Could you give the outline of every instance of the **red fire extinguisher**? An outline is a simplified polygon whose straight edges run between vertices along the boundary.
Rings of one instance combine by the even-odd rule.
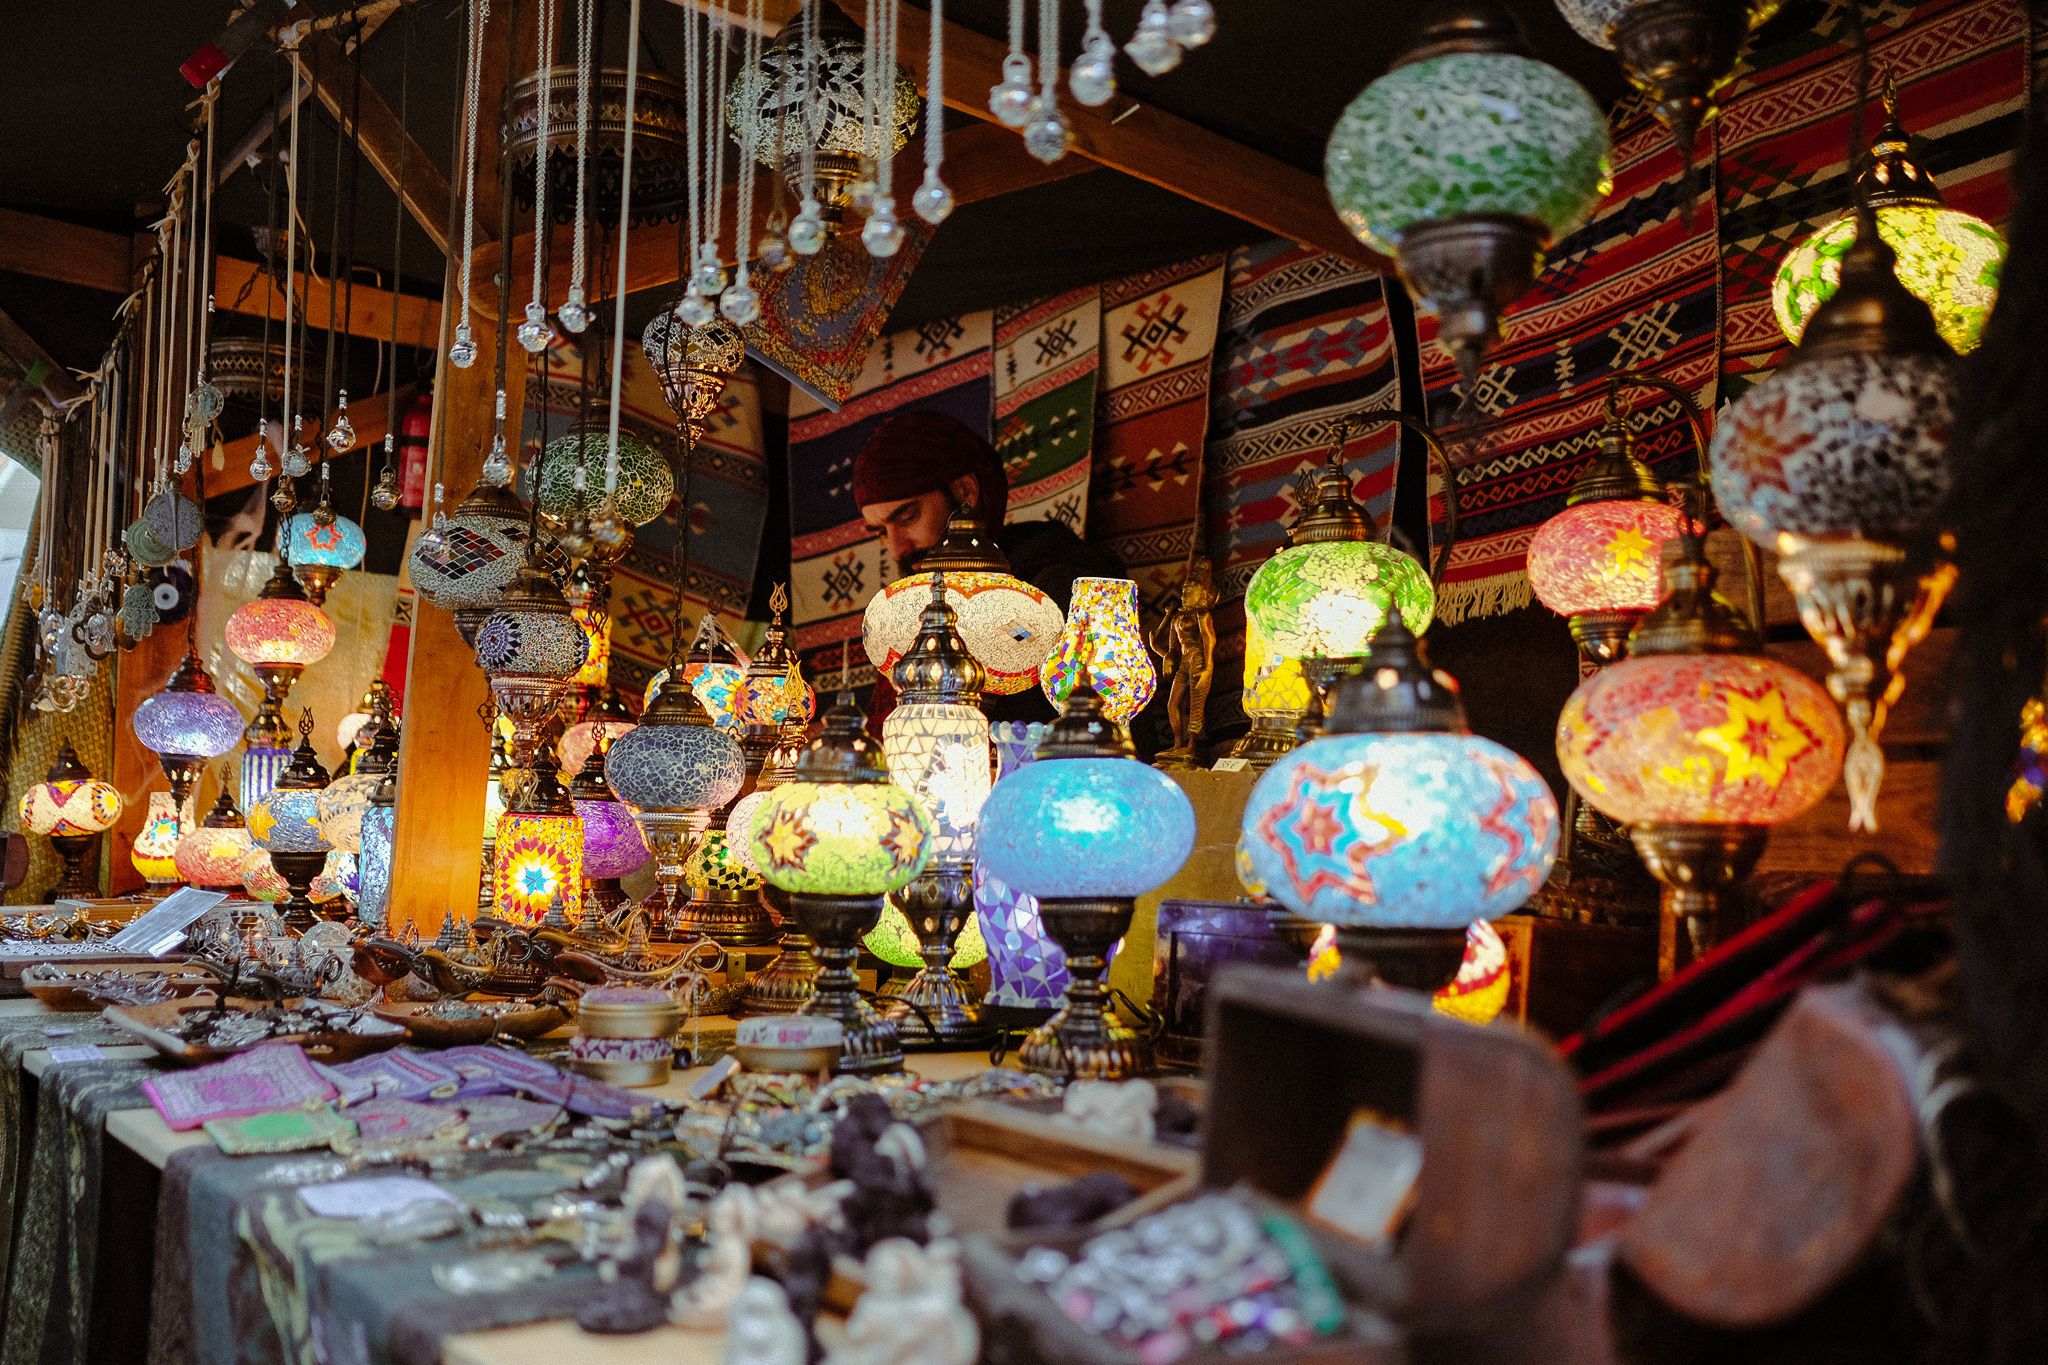
[[[426,490],[433,402],[431,392],[421,391],[400,418],[398,445],[401,459],[399,504],[404,509],[417,512],[423,506]]]

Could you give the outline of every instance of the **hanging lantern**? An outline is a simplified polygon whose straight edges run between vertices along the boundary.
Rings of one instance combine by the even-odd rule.
[[[1040,670],[1041,686],[1054,707],[1062,705],[1083,670],[1087,672],[1110,719],[1125,725],[1151,700],[1158,678],[1139,623],[1137,584],[1131,579],[1076,577],[1065,626]]]
[[[877,150],[866,107],[867,61],[861,29],[827,5],[817,14],[815,39],[809,37],[810,13],[798,12],[762,52],[758,65],[743,69],[734,79],[725,102],[725,121],[745,154],[788,177],[792,191],[802,194],[804,152],[812,152],[817,201],[828,233],[842,229],[853,188],[880,155],[893,158],[904,149],[919,123],[920,96],[909,74],[898,66],[889,85],[888,110],[881,136],[885,146]]]
[[[201,767],[208,760],[227,752],[241,737],[243,718],[233,703],[215,693],[213,680],[190,649],[163,689],[138,704],[130,724],[142,745],[158,755],[177,805],[182,808],[189,799]]]
[[[176,854],[182,832],[179,806],[170,791],[151,792],[143,825],[131,847],[131,862],[148,884],[148,894],[155,896],[166,894],[179,883]]]
[[[952,511],[940,541],[921,561],[920,571],[892,582],[868,602],[861,631],[866,654],[879,672],[889,674],[918,638],[935,574],[944,573],[947,596],[963,644],[985,672],[984,691],[995,696],[1012,695],[1039,684],[1039,671],[1058,639],[1064,623],[1059,607],[1039,589],[1018,579],[971,506],[964,505]]]
[[[1878,235],[1896,256],[1894,268],[1903,288],[1929,306],[1942,341],[1959,354],[1975,350],[1997,294],[2006,248],[1997,229],[1977,217],[1947,207],[1937,182],[1911,157],[1910,140],[1899,121],[1896,86],[1887,74],[1883,98],[1886,120],[1857,179],[1859,197],[1875,210]],[[1792,250],[1773,279],[1772,305],[1786,338],[1798,345],[1815,313],[1839,288],[1843,260],[1857,237],[1857,216],[1853,212],[1816,231]]]
[[[320,511],[293,514],[286,525],[281,556],[290,564],[312,605],[321,607],[332,587],[344,572],[361,567],[367,546],[363,530],[350,518],[335,514],[323,500]],[[321,510],[330,518],[325,524],[320,521]]]
[[[587,643],[573,612],[550,576],[530,561],[523,567],[473,634],[476,663],[485,672],[498,713],[514,728],[510,744],[510,763],[519,770],[535,769],[544,726],[556,714],[571,678],[585,662]]]
[[[608,607],[601,604],[587,603],[573,608],[573,615],[585,641],[585,662],[569,680],[571,687],[588,688],[602,688],[608,684],[612,625]]]
[[[1752,627],[1712,593],[1715,574],[1696,537],[1688,533],[1667,546],[1664,569],[1665,601],[1639,624],[1629,642],[1629,657],[1584,681],[1568,700],[1557,725],[1557,751],[1564,775],[1583,799],[1625,826],[1649,870],[1664,886],[1660,920],[1660,974],[1667,976],[1720,941],[1720,891],[1746,875],[1761,854],[1770,827],[1794,820],[1822,799],[1840,771],[1844,745],[1843,721],[1823,690],[1795,669],[1764,656]]]
[[[1439,315],[1439,340],[1457,362],[1469,396],[1485,352],[1497,335],[1498,312],[1528,291],[1552,241],[1580,225],[1610,188],[1606,118],[1583,88],[1552,66],[1530,57],[1518,24],[1491,0],[1463,0],[1423,30],[1418,42],[1354,100],[1333,130],[1326,158],[1326,179],[1339,216],[1360,240],[1394,258],[1409,289]]]
[[[573,813],[525,812],[515,806],[500,817],[495,834],[493,903],[498,916],[515,923],[535,925],[559,903],[563,915],[573,920],[581,914],[584,843],[582,821]]]
[[[1549,788],[1527,761],[1497,743],[1469,733],[1453,679],[1430,668],[1398,610],[1373,640],[1360,668],[1338,683],[1326,733],[1276,762],[1255,786],[1243,818],[1248,859],[1268,895],[1305,919],[1336,924],[1347,962],[1393,984],[1433,992],[1453,978],[1463,957],[1468,926],[1516,910],[1542,887],[1557,853],[1560,817]]]
[[[1671,134],[1682,156],[1689,162],[1700,127],[1718,114],[1717,97],[1732,79],[1741,40],[1778,12],[1780,0],[1596,0],[1558,0],[1559,9],[1579,35],[1600,48],[1614,51],[1634,87],[1644,92],[1659,120]]]
[[[227,791],[223,789],[214,806],[200,825],[185,832],[178,841],[173,856],[177,876],[192,886],[206,888],[241,888],[241,868],[253,845],[241,814]]]
[[[224,627],[224,638],[230,650],[256,672],[264,687],[266,702],[279,709],[304,668],[327,658],[337,639],[332,621],[321,608],[311,603],[291,572],[288,560],[279,554],[273,573],[256,599],[235,610]]]
[[[647,864],[649,853],[631,809],[617,800],[605,778],[602,751],[595,751],[577,772],[569,787],[573,808],[583,827],[583,903],[607,916],[625,901],[618,880]]]
[[[626,170],[623,155],[627,108],[632,109],[633,139],[631,218],[635,224],[675,219],[686,201],[690,152],[687,131],[692,94],[681,82],[640,65],[629,107],[625,68],[602,65],[599,59],[589,69],[587,118],[581,147],[578,135],[578,70],[574,64],[553,64],[547,74],[548,108],[541,110],[541,72],[523,74],[512,86],[506,120],[506,152],[512,167],[509,183],[522,211],[535,205],[536,164],[545,162],[549,216],[557,223],[572,223],[580,211],[609,231],[616,228]],[[578,195],[579,171],[586,184],[584,195]]]
[[[790,645],[784,615],[789,604],[787,584],[777,583],[770,594],[771,619],[760,646],[748,664],[739,688],[736,710],[749,772],[758,775],[788,725],[806,726],[816,710],[815,692],[802,678],[799,662]]]
[[[1456,532],[1455,476],[1447,456],[1428,425],[1395,410],[1374,410],[1346,415],[1323,465],[1302,478],[1299,501],[1303,510],[1288,530],[1288,545],[1259,567],[1246,587],[1245,707],[1254,727],[1232,747],[1229,757],[1251,770],[1262,770],[1293,747],[1295,723],[1309,705],[1308,684],[1300,665],[1305,658],[1341,659],[1359,656],[1396,606],[1414,631],[1426,630],[1436,605],[1432,574],[1411,556],[1374,538],[1368,511],[1356,501],[1343,459],[1348,441],[1368,425],[1390,421],[1418,434],[1441,465],[1448,514],[1437,560],[1438,574],[1447,562]]]
[[[1797,351],[1769,378],[1746,392],[1726,410],[1715,432],[1711,454],[1716,498],[1730,523],[1756,544],[1778,551],[1780,572],[1798,601],[1802,623],[1829,655],[1828,689],[1844,707],[1852,735],[1846,771],[1852,829],[1873,830],[1884,761],[1876,739],[1903,685],[1899,663],[1925,635],[1955,573],[1938,546],[1935,522],[1951,481],[1946,446],[1954,414],[1956,363],[1927,306],[1905,290],[1894,270],[1896,257],[1862,210],[1858,238],[1843,259],[1840,289],[1816,312]]]
[[[722,318],[715,317],[698,327],[682,322],[672,308],[659,311],[642,332],[643,351],[662,388],[664,398],[677,419],[678,427],[694,442],[701,440],[707,421],[732,377],[745,359],[745,343],[739,332]],[[684,508],[681,515],[690,516],[690,509]]]
[[[934,572],[919,636],[892,672],[900,701],[883,722],[883,748],[889,775],[921,804],[932,824],[927,866],[897,894],[882,923],[897,915],[920,943],[919,971],[888,1010],[905,1044],[963,1047],[985,1042],[989,1035],[973,998],[952,973],[956,940],[973,917],[972,861],[975,828],[992,784],[989,723],[979,708],[985,672],[964,643],[948,600],[946,573]],[[1077,602],[1083,585],[1108,581],[1077,579]]]
[[[1565,510],[1545,522],[1530,542],[1526,566],[1532,589],[1543,605],[1569,619],[1573,638],[1588,661],[1602,667],[1621,658],[1630,629],[1659,601],[1662,546],[1685,530],[1686,515],[1671,503],[1662,482],[1634,453],[1634,436],[1611,390],[1597,456],[1572,485]]]
[[[319,826],[319,797],[330,781],[310,743],[312,718],[310,710],[303,712],[299,727],[300,741],[291,762],[269,793],[251,804],[247,816],[248,829],[255,845],[269,853],[272,866],[290,889],[291,897],[284,906],[286,927],[302,932],[315,922],[315,907],[308,894],[314,878],[322,873],[330,847]]]
[[[540,512],[560,522],[593,509],[604,496],[611,448],[607,429],[580,429],[549,442],[539,462],[543,470],[539,488]],[[618,440],[618,479],[612,495],[615,512],[636,527],[662,516],[675,492],[674,477],[667,460],[644,441],[622,432]],[[578,470],[583,471],[585,486],[580,492],[576,486]]]
[[[97,894],[97,867],[89,871],[84,864],[88,855],[97,851],[102,833],[119,819],[124,806],[117,788],[90,775],[68,738],[61,743],[59,755],[42,783],[30,786],[19,800],[18,813],[22,826],[31,833],[49,838],[65,864],[62,878],[47,898],[53,902],[59,898],[88,898]]]
[[[813,944],[820,967],[814,993],[798,1012],[837,1019],[844,1029],[840,1071],[867,1075],[902,1069],[902,1054],[895,1026],[860,999],[854,967],[861,940],[879,920],[885,894],[908,884],[925,866],[931,834],[930,819],[916,799],[890,779],[882,754],[864,731],[864,716],[844,693],[825,715],[821,733],[796,763],[794,780],[775,786],[742,835],[750,840],[754,864],[766,880],[790,893],[795,919]]]
[[[452,613],[465,642],[473,642],[474,634],[525,562],[530,520],[528,510],[508,487],[484,480],[443,521],[418,538],[409,556],[409,569],[416,591],[430,603]]]

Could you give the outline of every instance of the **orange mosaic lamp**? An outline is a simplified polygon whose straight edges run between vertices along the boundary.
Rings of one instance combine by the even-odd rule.
[[[1846,742],[1843,720],[1825,689],[1802,673],[1765,655],[1750,626],[1711,591],[1715,575],[1696,536],[1686,533],[1667,546],[1664,573],[1666,600],[1631,635],[1629,658],[1588,678],[1568,700],[1557,726],[1557,751],[1564,774],[1581,798],[1626,827],[1647,868],[1664,885],[1659,972],[1666,976],[1719,941],[1720,892],[1754,867],[1772,827],[1794,820],[1820,801],[1840,774]]]

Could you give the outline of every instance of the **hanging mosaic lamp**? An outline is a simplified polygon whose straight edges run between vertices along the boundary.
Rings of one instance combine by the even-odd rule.
[[[984,692],[996,696],[1014,695],[1040,683],[1040,669],[1058,641],[1064,624],[1061,611],[1048,595],[1012,575],[1008,561],[970,505],[954,509],[939,542],[920,562],[920,571],[890,583],[867,604],[861,635],[868,658],[878,671],[888,675],[917,639],[935,573],[944,573],[946,594],[964,645],[985,670]]]
[[[1347,414],[1322,465],[1302,478],[1298,500],[1303,510],[1288,529],[1288,545],[1259,567],[1246,588],[1245,707],[1254,727],[1234,744],[1228,757],[1254,772],[1262,770],[1295,745],[1295,725],[1309,704],[1308,683],[1302,672],[1303,659],[1351,659],[1361,654],[1395,607],[1416,632],[1426,630],[1436,606],[1432,574],[1412,556],[1376,539],[1368,511],[1356,500],[1343,460],[1348,439],[1369,424],[1390,421],[1421,436],[1444,470],[1447,519],[1437,561],[1440,573],[1455,537],[1455,489],[1447,456],[1427,425],[1393,409]]]
[[[608,686],[611,649],[612,622],[608,606],[601,603],[587,602],[572,608],[575,620],[585,639],[585,662],[568,681],[573,688],[602,688]]]
[[[907,885],[927,864],[931,821],[916,798],[890,779],[880,747],[865,733],[865,718],[847,693],[838,702],[826,712],[819,735],[797,761],[792,780],[778,785],[754,812],[748,829],[733,834],[750,840],[754,864],[767,881],[789,893],[796,922],[813,944],[820,969],[813,995],[798,1012],[837,1019],[844,1029],[840,1067],[842,1073],[871,1074],[901,1070],[903,1055],[895,1026],[860,998],[854,967],[862,938],[877,925],[886,894]]]
[[[1499,311],[1528,291],[1551,243],[1583,222],[1610,187],[1607,121],[1591,95],[1557,69],[1530,56],[1516,20],[1491,0],[1456,0],[1423,29],[1418,42],[1352,102],[1333,131],[1326,155],[1326,181],[1339,216],[1359,240],[1393,257],[1411,292],[1438,314],[1438,338],[1457,362],[1468,396],[1497,330]]]
[[[539,565],[529,562],[522,567],[473,634],[475,661],[485,674],[499,715],[511,723],[510,760],[515,769],[535,769],[544,726],[552,720],[568,688],[568,681],[585,662],[587,644],[584,634],[560,589]]]
[[[336,726],[336,744],[342,751],[358,750],[358,742],[373,725],[388,723],[396,726],[396,714],[394,700],[388,683],[380,676],[370,682],[357,710],[346,715]]]
[[[441,522],[416,540],[409,558],[409,569],[416,591],[431,604],[451,612],[464,641],[473,643],[475,632],[525,563],[530,527],[529,510],[509,487],[485,479]]]
[[[625,903],[619,879],[639,870],[649,861],[649,852],[631,809],[617,799],[605,778],[603,750],[593,752],[568,786],[574,809],[583,826],[583,905],[608,917]]]
[[[700,440],[724,390],[745,359],[745,342],[738,330],[716,315],[699,327],[684,323],[671,308],[659,311],[642,332],[642,349],[660,384],[666,402],[693,444]]]
[[[1574,640],[1589,663],[1603,667],[1622,657],[1632,627],[1659,601],[1662,546],[1685,530],[1686,517],[1670,500],[1663,483],[1634,453],[1635,441],[1625,413],[1611,392],[1596,458],[1573,482],[1565,509],[1542,524],[1529,544],[1526,570],[1536,597],[1549,609],[1568,618]]]
[[[595,506],[603,498],[609,460],[610,442],[607,428],[576,429],[548,443],[541,457],[540,512],[562,522]],[[676,489],[668,461],[644,440],[622,432],[618,441],[618,479],[612,494],[614,510],[633,526],[642,526],[663,515]],[[576,485],[578,469],[584,472],[585,487],[580,493]]]
[[[962,640],[946,591],[947,574],[934,572],[919,636],[891,674],[900,699],[883,723],[883,750],[890,776],[921,804],[933,825],[926,867],[893,897],[881,923],[893,932],[895,916],[922,946],[915,964],[921,969],[887,1010],[906,1046],[967,1047],[986,1042],[990,1034],[968,989],[953,974],[955,943],[974,917],[972,862],[978,817],[992,787],[989,723],[979,707],[986,673]],[[1077,579],[1077,602],[1083,584],[1107,581]]]
[[[736,739],[727,731],[716,728],[691,690],[673,678],[661,688],[635,728],[611,744],[604,757],[605,775],[616,797],[634,809],[648,848],[655,857],[660,888],[649,904],[671,923],[686,911],[690,900],[682,869],[695,842],[709,827],[712,814],[737,796],[745,780],[744,759]]]
[[[255,845],[268,852],[274,871],[286,882],[291,894],[284,907],[286,926],[301,932],[316,921],[316,907],[308,895],[314,878],[324,870],[330,846],[319,825],[319,797],[331,780],[311,746],[312,718],[310,710],[303,712],[299,726],[300,741],[291,762],[270,792],[250,805],[247,814],[248,829]]]
[[[584,833],[581,819],[573,812],[523,810],[517,797],[499,819],[494,840],[493,913],[513,924],[536,925],[559,903],[564,916],[572,920],[580,916],[584,868]]]
[[[148,885],[147,895],[160,896],[175,888],[180,880],[176,862],[176,853],[182,832],[179,806],[170,791],[151,792],[143,824],[131,847],[131,863]]]
[[[1770,377],[1741,395],[1721,416],[1710,449],[1715,496],[1727,520],[1749,539],[1779,555],[1779,571],[1797,599],[1802,623],[1829,656],[1828,689],[1843,706],[1852,733],[1845,776],[1853,830],[1874,830],[1884,759],[1876,738],[1904,683],[1898,665],[1926,634],[1955,574],[1940,543],[1938,516],[1951,482],[1947,443],[1955,412],[1957,362],[1926,304],[1905,290],[1895,270],[1897,255],[1883,240],[1866,205],[1855,241],[1843,258],[1840,287],[1814,315],[1798,348]]]
[[[816,712],[816,692],[803,680],[798,659],[789,642],[789,630],[784,618],[789,602],[787,584],[777,583],[770,594],[771,618],[761,644],[749,662],[739,688],[736,711],[749,774],[761,774],[769,755],[780,742],[786,727],[807,725]]]
[[[364,531],[350,518],[336,514],[323,499],[323,503],[312,513],[295,513],[286,524],[282,554],[290,564],[309,601],[316,607],[322,606],[329,592],[344,572],[361,567],[366,550]],[[323,511],[328,518],[324,524],[320,519]]]
[[[241,868],[253,845],[241,813],[227,791],[223,788],[214,806],[201,823],[183,834],[178,841],[173,856],[177,876],[191,886],[214,889],[238,889],[242,886]]]
[[[244,719],[231,701],[217,694],[211,677],[201,663],[195,651],[189,650],[162,690],[142,700],[131,718],[132,729],[143,746],[158,755],[179,809],[188,802],[203,763],[229,751],[241,737]]]
[[[1355,972],[1431,993],[1453,980],[1464,954],[1468,926],[1516,910],[1543,886],[1556,855],[1560,830],[1559,807],[1541,777],[1519,754],[1469,731],[1455,681],[1430,667],[1398,609],[1388,619],[1358,668],[1338,682],[1325,733],[1272,765],[1253,790],[1243,818],[1246,854],[1267,895],[1305,919],[1335,924],[1344,958]]]
[[[224,627],[224,639],[231,651],[254,670],[264,686],[266,700],[279,709],[304,669],[325,659],[335,645],[336,633],[332,621],[321,608],[311,603],[292,573],[288,559],[279,554],[272,575],[256,599],[235,610]]]
[[[1732,79],[1741,41],[1779,11],[1779,0],[1559,0],[1558,9],[1581,37],[1597,46],[1615,52],[1632,84],[1646,95],[1658,119],[1672,135],[1681,154],[1689,163],[1699,129],[1719,113],[1717,98]]]
[[[1196,821],[1188,797],[1172,779],[1136,759],[1128,736],[1107,712],[1084,670],[1040,744],[1035,759],[996,785],[983,809],[977,853],[985,869],[1013,889],[1036,896],[1042,925],[1064,951],[1070,979],[1064,1008],[1029,1036],[1018,1053],[1028,1070],[1078,1079],[1122,1080],[1151,1069],[1151,1044],[1110,1009],[1103,984],[1108,950],[1130,929],[1136,898],[1164,883],[1178,871],[1192,851]]]
[[[1800,672],[1763,654],[1752,626],[1712,592],[1715,575],[1696,536],[1687,533],[1665,547],[1665,600],[1635,628],[1626,658],[1585,680],[1566,703],[1557,726],[1557,753],[1564,774],[1581,798],[1626,827],[1647,868],[1664,886],[1660,918],[1660,974],[1667,976],[1721,940],[1720,892],[1747,874],[1763,851],[1770,827],[1794,820],[1822,799],[1841,769],[1845,741],[1841,715],[1824,690]]]
[[[804,151],[811,151],[819,213],[828,233],[843,230],[853,187],[874,157],[875,135],[866,118],[867,50],[861,29],[830,6],[798,12],[762,51],[758,64],[743,70],[734,78],[724,105],[725,121],[745,154],[788,177],[792,192],[803,193]],[[891,158],[902,151],[919,125],[920,95],[909,74],[898,66],[888,87],[886,127],[880,132]]]
[[[1131,579],[1076,577],[1066,623],[1040,670],[1041,687],[1055,707],[1062,705],[1084,669],[1094,685],[1106,714],[1119,724],[1127,724],[1153,696],[1158,677],[1139,623],[1137,583]]]
[[[1899,120],[1897,88],[1888,74],[1882,96],[1886,120],[1857,176],[1859,197],[1875,210],[1878,235],[1895,252],[1895,272],[1906,290],[1929,306],[1942,341],[1959,354],[1975,350],[1997,294],[2007,246],[1996,228],[1975,216],[1947,207],[1937,182],[1911,157],[1911,140]],[[1773,280],[1772,305],[1786,338],[1798,345],[1817,311],[1839,288],[1844,258],[1857,238],[1857,215],[1851,212],[1817,231],[1791,250]]]
[[[18,802],[18,815],[24,830],[50,839],[65,865],[61,880],[46,898],[89,898],[98,894],[96,857],[93,868],[87,869],[86,859],[99,850],[102,834],[118,820],[124,807],[119,792],[111,784],[92,777],[67,737],[43,782],[29,787]]]

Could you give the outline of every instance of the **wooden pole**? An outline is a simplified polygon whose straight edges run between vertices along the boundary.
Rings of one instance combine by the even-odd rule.
[[[475,913],[491,736],[479,714],[488,688],[450,614],[421,600],[411,632],[400,761],[389,921],[394,932],[410,924],[427,934],[438,928],[445,911],[464,919]],[[472,320],[478,357],[467,369],[450,365],[446,353],[460,297],[460,201],[451,204],[453,250],[446,274],[442,331],[437,350],[434,451],[429,481],[443,484],[450,509],[475,486],[491,439],[500,330],[479,317]],[[501,116],[510,58],[529,64],[534,44],[534,5],[514,3],[496,5],[483,36],[477,144],[476,194],[481,227],[495,234],[501,195]],[[507,437],[518,443],[524,396],[524,356],[507,368]],[[496,294],[492,277],[480,273],[472,285],[477,294]],[[462,111],[458,106],[455,147],[462,146]]]

